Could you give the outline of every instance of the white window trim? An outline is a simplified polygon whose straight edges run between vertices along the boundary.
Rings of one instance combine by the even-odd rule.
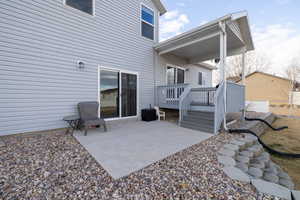
[[[156,15],[155,10],[148,6],[143,3],[141,3],[140,6],[140,35],[144,38],[151,41],[156,41]],[[153,33],[153,40],[146,37],[142,35],[142,22],[143,22],[153,27],[154,28]],[[142,19],[142,8],[143,6],[147,8],[153,12],[153,16],[154,24],[152,24]]]
[[[67,8],[73,11],[75,11],[81,13],[80,15],[85,16],[92,16],[92,17],[96,16],[95,5],[96,7],[96,3],[95,1],[97,0],[92,0],[93,2],[93,13],[91,14],[85,12],[78,9],[74,8],[73,7],[66,4],[66,0],[63,0],[63,5]]]
[[[123,117],[120,115],[122,115],[121,92],[119,92],[119,100],[120,98],[119,105],[119,117],[113,118],[108,118],[104,120],[106,121],[110,121],[124,119],[138,118],[140,115],[140,105],[139,99],[140,101],[139,94],[139,73],[134,71],[124,70],[118,68],[102,66],[103,65],[98,65],[98,85],[97,94],[99,105],[98,115],[100,118],[100,109],[101,105],[100,98],[101,100],[100,93],[100,70],[104,70],[116,72],[123,73],[133,74],[137,76],[137,95],[136,99],[137,105],[137,112],[136,116]],[[119,89],[121,89],[121,86],[122,82],[121,77],[119,77]]]
[[[187,83],[186,82],[186,68],[185,68],[171,64],[166,64],[165,71],[166,73],[165,78],[165,82],[167,86],[168,84],[168,78],[167,71],[168,67],[170,67],[178,69],[184,70],[184,82],[183,84]],[[177,72],[176,74],[175,80],[177,83]]]

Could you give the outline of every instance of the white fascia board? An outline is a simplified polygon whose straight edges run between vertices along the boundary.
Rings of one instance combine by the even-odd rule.
[[[152,0],[155,5],[158,9],[160,13],[161,16],[165,14],[167,11],[167,10],[161,1],[162,0]]]

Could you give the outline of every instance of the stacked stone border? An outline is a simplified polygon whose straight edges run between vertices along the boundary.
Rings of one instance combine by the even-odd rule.
[[[243,132],[242,137],[231,140],[229,143],[224,145],[218,152],[218,162],[224,165],[223,170],[230,178],[240,181],[250,183],[256,188],[258,192],[290,200],[300,200],[300,191],[294,191],[294,184],[288,174],[281,169],[278,165],[271,161],[270,156],[259,143],[256,137]],[[249,129],[261,136],[268,126],[263,123],[258,121],[254,121],[241,128]],[[272,113],[268,113],[261,118],[272,124],[276,118]]]

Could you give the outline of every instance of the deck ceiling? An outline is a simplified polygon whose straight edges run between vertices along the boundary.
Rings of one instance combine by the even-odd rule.
[[[185,59],[189,61],[189,63],[196,63],[212,59],[219,58],[220,50],[220,37],[221,29],[219,25],[219,19],[211,23],[188,32],[166,41],[159,44],[155,47],[156,51],[161,55],[171,54]],[[231,14],[230,17],[224,16],[229,18],[224,20],[225,19],[219,18],[226,22],[227,44],[227,52],[228,56],[236,55],[241,53],[246,50],[249,51],[254,49],[251,36],[250,30],[248,24],[248,20],[246,16],[236,19],[234,19]]]

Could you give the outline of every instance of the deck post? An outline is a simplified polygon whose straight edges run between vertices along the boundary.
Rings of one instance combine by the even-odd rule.
[[[222,71],[222,76],[224,87],[224,117],[223,122],[224,120],[223,126],[224,124],[224,129],[227,130],[226,120],[227,106],[227,90],[226,71],[226,66],[227,48],[227,38],[226,27],[226,23],[223,21],[222,20],[219,24],[220,28],[221,28],[220,37],[220,63]]]

